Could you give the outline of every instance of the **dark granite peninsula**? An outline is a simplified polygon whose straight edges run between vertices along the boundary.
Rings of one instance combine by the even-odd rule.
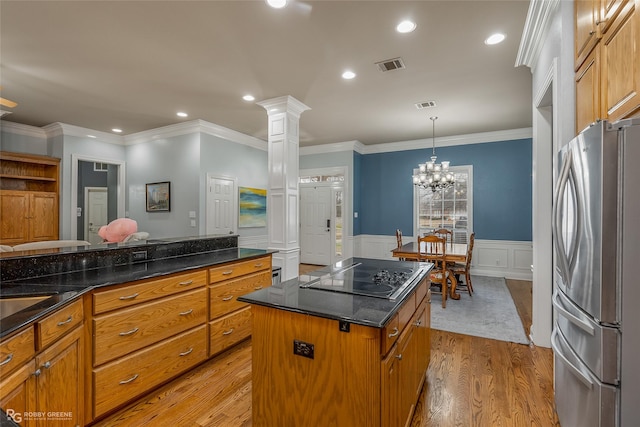
[[[425,378],[430,355],[430,298],[428,274],[433,264],[352,258],[292,280],[242,296],[238,299],[252,304],[253,323],[252,330],[252,422],[254,426],[343,425],[353,427],[386,426],[390,427],[406,425],[412,414]]]
[[[225,235],[167,239],[41,251],[16,252],[0,257],[0,407],[6,412],[27,414],[55,412],[64,416],[63,425],[85,425],[98,420],[129,402],[249,337],[251,333],[250,305],[237,301],[238,296],[272,285],[271,251],[236,247],[238,237]]]

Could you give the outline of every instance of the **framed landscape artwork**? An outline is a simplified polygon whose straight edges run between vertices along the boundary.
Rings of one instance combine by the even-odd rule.
[[[156,183],[150,183],[146,184],[146,212],[170,211],[170,182],[158,182]]]
[[[243,228],[254,227],[266,227],[267,222],[266,205],[266,201],[267,189],[260,189],[244,187],[239,187],[239,219],[238,226]]]

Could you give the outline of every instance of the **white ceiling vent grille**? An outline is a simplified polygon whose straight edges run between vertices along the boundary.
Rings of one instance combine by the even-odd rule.
[[[401,58],[396,58],[377,62],[375,64],[382,73],[383,72],[406,68]]]
[[[416,103],[415,105],[417,109],[422,109],[427,108],[436,107],[436,102],[434,101],[426,101],[428,102]]]

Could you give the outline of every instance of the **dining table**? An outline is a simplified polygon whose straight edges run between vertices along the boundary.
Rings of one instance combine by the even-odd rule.
[[[467,244],[463,243],[447,243],[445,249],[445,261],[448,263],[466,263],[467,251]],[[401,259],[411,261],[415,261],[419,260],[418,253],[418,241],[413,241],[403,244],[403,245],[392,250],[392,256]],[[449,271],[449,276],[451,281],[450,294],[450,298],[456,300],[460,299],[460,295],[456,292],[457,280],[453,272]],[[423,241],[422,246],[422,254],[426,252],[424,247],[425,243]]]

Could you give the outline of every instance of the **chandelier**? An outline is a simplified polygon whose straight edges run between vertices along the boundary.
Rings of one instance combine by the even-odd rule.
[[[434,192],[438,190],[443,190],[453,185],[455,181],[455,177],[453,173],[449,171],[449,161],[442,161],[442,163],[436,163],[437,157],[435,153],[435,122],[438,118],[437,115],[429,118],[431,119],[433,126],[433,133],[432,138],[433,144],[431,161],[419,164],[419,169],[418,173],[413,175],[413,184],[426,189],[430,189]]]

